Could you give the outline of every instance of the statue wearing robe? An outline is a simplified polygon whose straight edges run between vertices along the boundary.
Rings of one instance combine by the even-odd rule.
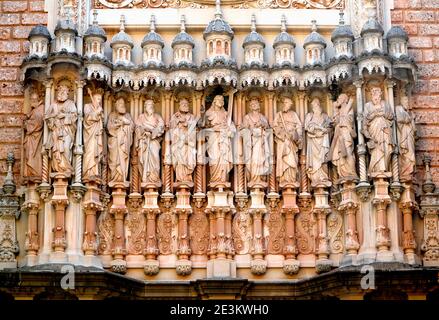
[[[303,133],[302,128],[302,124],[296,112],[291,109],[293,104],[291,99],[287,98],[283,98],[283,110],[277,113],[275,117],[273,126],[277,148],[276,172],[276,176],[279,181],[279,186],[282,188],[286,186],[291,186],[298,187],[298,172],[299,164],[298,153],[302,146]]]
[[[352,107],[353,99],[348,97],[346,94],[341,94],[334,104],[334,108],[336,111],[334,116],[335,130],[329,156],[329,158],[336,167],[340,183],[348,181],[354,181],[359,179],[356,171],[356,161],[354,149],[354,140],[356,137],[356,130],[355,125],[354,112]]]
[[[233,167],[232,140],[236,129],[232,121],[229,122],[228,112],[224,108],[224,96],[217,95],[214,99],[211,107],[205,114],[205,123],[207,139],[207,151],[209,159],[210,177],[210,184],[213,188],[218,185],[223,185],[228,183],[228,177],[229,173]]]
[[[102,96],[98,93],[93,94],[89,91],[92,101],[84,106],[84,118],[83,122],[84,130],[84,145],[83,168],[83,178],[85,181],[90,180],[94,180],[100,177],[99,166],[103,153],[103,119],[104,115],[102,105]]]
[[[246,165],[247,180],[249,187],[265,187],[266,183],[266,177],[269,172],[269,156],[270,152],[267,129],[269,128],[268,120],[260,112],[260,105],[258,99],[253,99],[250,103],[251,112],[246,114],[240,127],[240,131],[243,138],[244,154],[244,161]]]
[[[46,147],[50,151],[49,156],[51,159],[51,165],[53,172],[53,176],[57,174],[63,175],[64,177],[68,178],[73,174],[72,157],[72,150],[75,138],[77,125],[77,110],[74,102],[68,98],[69,88],[62,84],[58,89],[56,102],[51,105],[45,117],[49,131],[48,141]]]
[[[110,175],[109,182],[109,186],[112,187],[118,184],[123,184],[124,186],[128,186],[128,178],[130,154],[130,149],[133,142],[133,138],[134,124],[130,114],[126,112],[125,103],[124,98],[119,98],[116,102],[116,111],[110,113],[107,124],[108,134],[109,170]]]
[[[332,185],[329,179],[327,160],[330,148],[330,141],[329,132],[330,134],[331,121],[327,114],[322,111],[319,99],[314,99],[311,104],[313,112],[307,114],[305,120],[305,129],[307,136],[306,164],[307,170],[307,174],[311,182],[311,187],[328,187]]]
[[[367,144],[370,154],[369,175],[371,177],[391,177],[390,166],[391,157],[394,147],[394,140],[392,128],[394,117],[393,113],[389,104],[382,100],[382,90],[378,87],[374,87],[372,90],[372,101],[366,103],[364,110],[363,129],[364,135],[368,141]]]
[[[135,146],[139,159],[139,168],[142,186],[154,186],[158,188],[161,186],[160,171],[160,160],[161,138],[164,132],[164,122],[161,116],[155,113],[154,112],[154,102],[148,99],[145,103],[145,113],[141,114],[136,121],[135,136]]]
[[[415,155],[415,147],[416,129],[413,117],[409,110],[409,102],[407,97],[401,97],[401,105],[396,107],[397,133],[398,139],[400,171],[400,180],[403,182],[409,182],[413,180],[413,175],[415,171],[416,162]]]
[[[181,99],[180,104],[179,111],[172,116],[170,122],[171,144],[171,153],[172,163],[176,176],[176,182],[192,183],[193,179],[192,175],[196,165],[196,127],[197,121],[194,115],[189,112],[189,102],[185,99]]]
[[[29,113],[24,123],[25,134],[24,139],[24,155],[25,159],[24,176],[31,181],[40,182],[42,173],[42,143],[44,123],[44,105],[40,99],[38,93],[34,92],[31,95],[30,104],[32,109]]]

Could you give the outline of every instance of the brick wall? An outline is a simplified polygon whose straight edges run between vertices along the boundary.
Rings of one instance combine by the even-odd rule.
[[[419,67],[419,80],[414,89],[412,100],[417,124],[419,139],[417,143],[417,162],[419,166],[422,162],[421,158],[425,153],[429,153],[433,158],[432,165],[433,177],[436,183],[439,184],[439,0],[394,0],[394,9],[391,14],[393,25],[399,25],[405,28],[409,35],[409,50],[411,54],[415,59]],[[422,168],[419,168],[418,177],[422,182]]]
[[[11,1],[1,0],[0,3],[0,185],[2,185],[4,179],[6,168],[5,158],[9,151],[13,151],[17,160],[14,167],[17,183],[20,164],[20,152],[22,123],[24,116],[22,113],[23,109],[23,87],[19,80],[20,78],[20,66],[28,51],[28,45],[27,36],[32,27],[38,24],[47,24],[47,15],[44,11],[44,1],[33,0],[19,1]]]

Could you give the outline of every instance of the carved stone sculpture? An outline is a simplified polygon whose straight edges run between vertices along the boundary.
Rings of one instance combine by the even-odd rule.
[[[111,112],[109,116],[107,125],[108,133],[109,166],[110,175],[109,186],[112,187],[116,184],[123,184],[128,185],[127,179],[128,177],[130,150],[133,140],[134,123],[130,115],[127,111],[125,105],[125,101],[123,98],[119,98],[116,102],[116,111]]]
[[[50,106],[45,118],[49,131],[49,135],[46,147],[50,152],[51,164],[54,174],[60,174],[67,178],[71,176],[73,172],[72,159],[72,148],[74,143],[77,125],[77,110],[74,102],[69,99],[69,88],[65,85],[59,85],[56,97],[56,101]]]
[[[187,99],[181,99],[179,106],[179,111],[172,116],[170,122],[171,144],[171,152],[172,162],[176,175],[176,181],[179,182],[193,184],[193,179],[192,175],[196,165],[196,127],[197,121],[192,113],[189,112],[189,103]]]
[[[329,156],[333,164],[336,166],[339,179],[339,183],[358,180],[358,176],[356,170],[356,161],[354,149],[354,140],[356,137],[356,130],[355,125],[354,112],[352,107],[353,101],[352,97],[349,97],[345,94],[341,94],[333,104],[335,112],[334,118],[335,126],[335,130]]]
[[[41,182],[42,166],[42,141],[44,122],[44,105],[37,92],[33,92],[30,97],[30,105],[32,109],[29,113],[24,123],[25,134],[24,141],[24,153],[25,159],[24,176],[30,181]]]
[[[298,187],[298,177],[297,177],[299,166],[298,152],[302,147],[303,132],[302,131],[302,124],[296,112],[291,110],[293,103],[290,98],[284,98],[283,101],[282,111],[278,112],[275,117],[273,126],[277,147],[276,176],[279,181],[279,186],[282,188],[288,185]]]
[[[83,122],[84,128],[84,146],[85,150],[83,158],[83,178],[85,181],[89,180],[93,181],[97,178],[100,178],[99,165],[103,155],[103,119],[104,115],[102,105],[102,94],[98,92],[92,93],[89,88],[88,91],[91,99],[91,103],[84,105],[84,118]]]
[[[269,127],[268,121],[265,116],[261,114],[259,100],[253,98],[250,102],[251,113],[246,114],[240,127],[243,139],[244,151],[244,162],[246,163],[247,181],[249,187],[266,187],[266,178],[269,171],[269,159],[270,149],[267,130]]]
[[[408,182],[412,181],[416,163],[415,154],[415,147],[416,129],[413,117],[409,110],[409,102],[408,97],[405,96],[401,98],[401,105],[396,107],[397,133],[399,150],[400,172],[400,181],[404,182]]]
[[[382,90],[378,87],[371,88],[372,100],[366,104],[364,108],[363,132],[368,141],[367,144],[370,153],[369,176],[373,178],[376,177],[390,177],[391,173],[389,172],[390,168],[391,155],[393,151],[394,144],[394,140],[392,132],[393,113],[389,104],[382,99]]]
[[[330,148],[330,140],[329,136],[331,124],[331,121],[327,114],[322,111],[319,100],[316,97],[311,103],[312,111],[306,115],[305,122],[305,130],[307,134],[307,145],[306,156],[307,174],[311,182],[311,187],[328,187],[332,184],[329,179],[327,162]]]
[[[151,186],[160,187],[161,185],[160,172],[160,160],[161,138],[164,132],[164,122],[162,118],[159,114],[154,113],[154,103],[151,99],[144,102],[144,109],[145,113],[141,114],[136,121],[135,136],[135,147],[138,153],[141,182],[142,186]]]
[[[209,159],[210,175],[210,186],[215,187],[219,185],[226,185],[229,181],[228,176],[230,171],[233,167],[232,138],[236,130],[235,126],[231,119],[231,106],[229,106],[229,113],[224,108],[224,97],[220,95],[216,95],[211,106],[205,115],[204,124],[207,129],[207,151]]]

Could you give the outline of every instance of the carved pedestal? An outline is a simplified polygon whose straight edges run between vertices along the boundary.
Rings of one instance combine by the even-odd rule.
[[[295,258],[298,252],[296,244],[295,227],[295,217],[299,210],[296,201],[296,197],[297,195],[294,187],[293,186],[289,188],[285,188],[282,192],[283,199],[282,212],[285,217],[285,222],[286,238],[284,248],[284,253],[285,259],[283,265],[283,270],[285,274],[292,275],[298,273],[300,265],[300,262]]]
[[[332,261],[328,259],[329,255],[329,247],[327,229],[326,217],[330,212],[330,208],[328,200],[328,192],[322,187],[317,187],[314,192],[315,202],[314,213],[317,219],[317,227],[318,233],[317,237],[316,250],[316,269],[317,273],[320,273],[330,271],[332,265]]]
[[[127,264],[125,260],[126,252],[125,244],[124,223],[124,218],[127,213],[126,198],[126,194],[125,187],[119,186],[114,186],[112,194],[112,198],[113,202],[110,208],[110,212],[114,217],[114,228],[113,249],[112,251],[113,259],[111,262],[111,268],[113,272],[121,273],[125,273],[127,269]]]
[[[177,204],[175,210],[175,212],[178,217],[178,249],[177,251],[178,259],[176,263],[176,273],[179,275],[189,275],[192,270],[192,264],[189,259],[191,254],[191,250],[189,244],[188,225],[188,221],[189,215],[193,212],[190,203],[190,198],[189,185],[181,184],[177,186],[178,191],[176,195],[177,197]]]
[[[404,253],[404,259],[407,263],[415,265],[416,264],[420,264],[420,258],[416,255],[416,251],[417,246],[415,238],[415,232],[413,228],[413,213],[418,210],[418,206],[416,202],[415,195],[415,190],[411,184],[404,183],[403,188],[403,192],[401,198],[400,204],[399,206],[402,214],[403,226],[403,237],[402,241]]]
[[[34,184],[29,184],[26,194],[26,199],[22,206],[22,211],[27,212],[28,216],[28,226],[25,239],[26,259],[25,265],[30,266],[36,265],[38,261],[39,242],[38,221],[38,216],[40,205],[40,199],[39,195],[36,190],[37,186]]]
[[[61,176],[55,176],[55,182],[53,183],[54,191],[51,202],[55,209],[55,225],[53,229],[53,236],[52,247],[53,251],[50,256],[50,262],[67,262],[67,255],[65,254],[66,242],[65,211],[69,203],[67,192],[67,185],[68,187],[67,179]]]
[[[263,228],[262,223],[263,217],[267,211],[265,206],[264,199],[264,193],[260,188],[255,188],[250,192],[251,198],[251,205],[249,211],[253,218],[253,240],[252,251],[251,272],[256,275],[261,275],[265,273],[267,268],[267,262],[264,258],[265,250],[263,240]]]
[[[387,206],[391,203],[391,199],[388,193],[388,189],[389,183],[383,178],[376,178],[374,181],[375,194],[374,196],[373,203],[376,208],[376,239],[377,257],[377,261],[385,262],[386,261],[393,261],[393,254],[390,250],[391,241],[390,236],[390,229],[388,228],[387,217]]]
[[[144,267],[144,274],[151,276],[158,274],[159,270],[159,262],[157,258],[159,251],[157,246],[156,229],[156,219],[158,214],[160,214],[160,209],[158,205],[158,193],[154,187],[145,189],[144,194],[144,202],[143,211],[146,217],[146,245],[144,251],[145,260]],[[163,194],[162,197],[166,200],[172,201],[174,195],[170,194]]]
[[[341,192],[342,196],[342,200],[339,205],[338,209],[345,217],[345,244],[346,254],[343,258],[342,265],[350,264],[355,264],[358,251],[360,247],[357,228],[357,221],[356,217],[359,207],[356,196],[355,189],[355,182],[344,182],[343,188]]]

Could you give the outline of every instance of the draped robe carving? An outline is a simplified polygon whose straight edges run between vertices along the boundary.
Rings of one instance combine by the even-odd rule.
[[[415,147],[416,129],[414,119],[409,110],[408,99],[407,97],[401,97],[401,105],[396,107],[397,130],[399,151],[400,171],[400,180],[403,182],[408,182],[412,181],[416,163],[415,154]]]
[[[110,176],[109,182],[110,188],[116,184],[121,184],[128,185],[127,177],[128,179],[129,162],[130,150],[133,140],[134,124],[130,115],[126,112],[125,105],[125,101],[121,98],[116,101],[116,111],[110,113],[107,124],[108,134],[109,166]]]
[[[47,122],[49,133],[48,139],[46,147],[49,151],[49,155],[51,159],[51,163],[53,174],[61,174],[68,178],[72,175],[73,171],[72,160],[72,150],[75,138],[77,125],[77,110],[74,102],[68,98],[69,90],[67,86],[62,85],[58,87],[57,101],[50,106],[45,118]]]
[[[25,132],[24,143],[25,161],[24,176],[30,180],[41,181],[42,167],[42,142],[44,122],[44,104],[40,101],[38,93],[35,92],[31,94],[31,107],[32,109],[29,113],[24,123]]]
[[[139,159],[139,164],[142,186],[148,185],[152,185],[156,187],[161,187],[160,170],[160,161],[161,139],[164,132],[164,122],[161,116],[155,113],[154,112],[154,105],[152,100],[147,100],[145,103],[145,113],[141,114],[136,121],[135,138],[135,147],[137,151]]]

